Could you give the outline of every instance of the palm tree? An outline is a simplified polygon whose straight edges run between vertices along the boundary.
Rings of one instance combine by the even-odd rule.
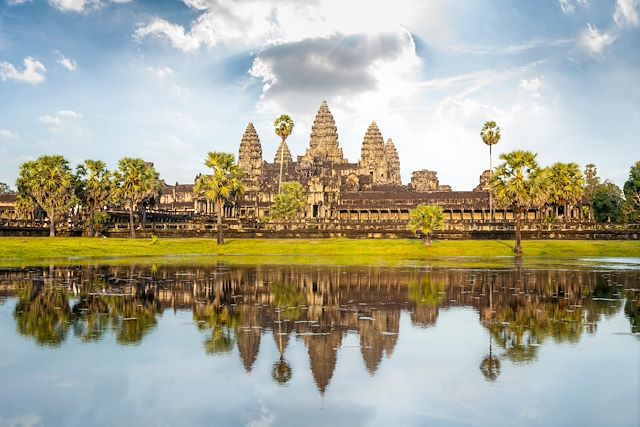
[[[82,200],[86,205],[89,212],[89,237],[95,236],[95,229],[96,225],[95,216],[96,211],[100,210],[112,195],[113,189],[112,174],[107,169],[105,163],[99,160],[86,160],[76,167],[77,175],[81,185],[80,196]]]
[[[489,169],[490,175],[490,179],[493,173],[492,164],[492,146],[498,143],[501,137],[500,130],[495,121],[488,121],[484,123],[484,124],[482,129],[480,133],[482,139],[485,144],[489,146],[489,163],[490,167]],[[490,217],[492,221],[494,217],[493,210],[493,205],[492,194],[493,193],[489,192],[490,212]]]
[[[19,176],[16,182],[18,191],[18,203],[22,211],[31,210],[32,212],[39,207],[46,212],[49,221],[51,238],[55,236],[55,222],[58,216],[71,207],[74,201],[73,191],[76,183],[67,161],[63,156],[53,155],[51,156],[42,156],[35,160],[23,163],[20,167]]]
[[[152,164],[146,162],[142,159],[138,158],[122,158],[118,164],[118,169],[114,172],[115,186],[114,197],[125,205],[128,205],[130,217],[130,237],[135,239],[134,220],[133,212],[135,207],[148,197],[157,193],[162,185],[159,179],[159,175]]]
[[[280,193],[281,188],[283,171],[284,155],[284,147],[286,140],[291,134],[294,127],[294,123],[292,119],[289,115],[283,114],[274,121],[275,133],[281,138],[280,161],[280,167],[279,180],[278,193]]]
[[[235,158],[233,154],[221,152],[209,152],[204,164],[213,170],[211,175],[201,175],[196,179],[194,190],[196,197],[203,197],[208,201],[214,203],[216,207],[217,223],[217,245],[224,244],[224,240],[222,226],[223,206],[226,201],[230,201],[244,192],[244,187],[241,181],[241,171],[235,162]]]
[[[431,236],[434,231],[444,227],[443,209],[439,206],[431,205],[425,205],[421,204],[410,212],[410,219],[407,228],[415,234],[421,233],[423,237],[425,245],[431,246]]]
[[[514,214],[516,225],[516,240],[514,250],[515,255],[522,255],[521,240],[521,216],[532,207],[538,208],[546,203],[549,193],[547,186],[547,171],[540,168],[536,160],[537,154],[529,151],[518,150],[501,154],[499,158],[505,162],[496,168],[495,174],[491,177],[491,192],[500,206],[511,207]]]
[[[555,215],[558,216],[558,207],[563,205],[565,220],[570,207],[580,202],[583,198],[585,194],[585,179],[577,163],[561,163],[557,162],[548,168],[549,188],[549,203],[555,206]]]

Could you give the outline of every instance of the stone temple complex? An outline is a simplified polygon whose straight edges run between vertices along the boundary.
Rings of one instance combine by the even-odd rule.
[[[403,184],[401,179],[400,158],[392,138],[385,140],[376,122],[372,122],[363,134],[359,160],[353,163],[346,159],[340,146],[338,129],[327,102],[322,101],[312,125],[308,147],[303,154],[294,158],[286,142],[280,142],[272,163],[264,158],[261,141],[253,124],[248,124],[239,144],[238,164],[243,174],[245,193],[236,203],[225,207],[225,217],[243,220],[268,218],[278,187],[281,157],[283,161],[283,182],[294,181],[301,183],[307,193],[307,205],[302,220],[375,222],[390,221],[407,222],[410,211],[419,204],[433,204],[442,206],[447,221],[462,220],[485,221],[490,219],[490,212],[488,188],[489,170],[480,174],[479,185],[471,191],[452,191],[450,186],[440,184],[436,172],[429,170],[413,171],[410,183]],[[214,213],[213,206],[204,200],[195,200],[192,194],[192,185],[179,185],[166,187],[159,206],[163,210],[194,213]],[[494,220],[510,220],[514,217],[509,210],[494,210]],[[540,219],[541,212],[533,210],[528,213],[528,219]],[[577,208],[570,216],[577,217],[579,213]]]
[[[373,221],[396,220],[407,220],[411,209],[421,203],[442,205],[449,219],[484,219],[489,210],[488,194],[481,185],[473,191],[463,192],[453,192],[450,187],[439,183],[436,172],[425,170],[413,172],[411,182],[404,186],[401,180],[400,159],[394,142],[389,138],[386,142],[377,124],[373,120],[363,135],[359,160],[353,163],[346,159],[340,146],[338,129],[328,105],[324,100],[319,108],[312,126],[308,147],[303,155],[294,158],[286,143],[280,143],[272,163],[264,159],[261,141],[252,123],[248,124],[240,142],[238,164],[243,173],[246,191],[242,198],[234,207],[228,206],[225,215],[243,218],[267,218],[278,189],[281,153],[283,160],[283,182],[296,181],[302,184],[306,191],[308,204],[304,214],[305,219]],[[194,201],[194,209],[198,212],[209,212],[211,207],[204,201]],[[169,204],[174,197],[169,187],[162,204]]]

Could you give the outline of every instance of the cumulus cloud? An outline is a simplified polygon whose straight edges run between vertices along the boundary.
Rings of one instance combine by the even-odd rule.
[[[49,4],[59,10],[65,12],[85,12],[98,9],[102,6],[104,2],[100,0],[49,0]],[[127,3],[132,0],[107,0],[113,3],[121,4],[123,3]]]
[[[566,14],[570,14],[574,13],[577,7],[581,7],[585,8],[589,6],[589,0],[559,0],[559,2],[562,12]]]
[[[71,110],[58,110],[55,114],[51,115],[43,115],[38,118],[38,122],[50,126],[50,131],[55,132],[59,131],[63,126],[73,120],[81,118],[82,114],[78,112]]]
[[[404,31],[376,35],[369,34],[347,35],[338,34],[328,37],[314,38],[278,45],[269,46],[257,55],[249,72],[251,76],[259,80],[262,84],[261,106],[267,110],[276,110],[282,107],[294,108],[298,106],[290,103],[310,102],[307,108],[325,98],[341,99],[348,103],[349,99],[361,105],[371,105],[363,101],[362,96],[375,92],[375,103],[385,102],[394,97],[406,93],[414,79],[411,75],[416,73],[420,65],[411,33]]]
[[[615,11],[613,16],[615,23],[619,26],[629,26],[627,27],[638,26],[640,23],[640,19],[638,9],[640,6],[640,0],[617,0]]]
[[[65,57],[63,54],[58,51],[54,51],[57,57],[57,63],[64,67],[65,68],[70,71],[75,71],[77,68],[77,64],[75,60],[70,58]]]
[[[133,34],[134,39],[141,41],[147,37],[154,37],[168,40],[172,46],[186,52],[193,52],[203,47],[212,47],[222,43],[236,42],[240,44],[261,46],[266,43],[277,43],[297,41],[307,38],[324,37],[339,33],[347,34],[384,32],[398,28],[401,21],[409,21],[416,10],[415,0],[398,0],[394,2],[372,2],[368,0],[317,0],[306,2],[299,2],[292,0],[182,0],[188,7],[201,12],[187,27],[156,17],[139,27]]]
[[[589,23],[586,29],[581,34],[578,39],[578,47],[585,53],[593,57],[600,59],[604,59],[604,49],[615,41],[615,36],[605,32],[600,32],[598,28]]]
[[[8,130],[4,129],[0,129],[0,140],[14,140],[18,138],[18,135]]]
[[[8,62],[0,62],[0,80],[5,81],[14,81],[35,84],[42,83],[45,79],[46,67],[39,61],[32,57],[26,57],[23,62],[24,68],[21,72],[12,64]]]

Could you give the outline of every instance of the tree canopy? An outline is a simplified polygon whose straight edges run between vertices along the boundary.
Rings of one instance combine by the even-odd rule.
[[[434,231],[442,229],[444,226],[444,220],[443,211],[440,206],[419,204],[415,209],[410,211],[410,217],[407,228],[415,234],[421,233],[423,237],[426,245],[431,245],[431,236]]]
[[[21,164],[17,181],[18,195],[18,205],[33,211],[39,207],[46,213],[50,223],[50,236],[55,236],[55,223],[64,213],[68,211],[75,202],[74,193],[76,183],[68,162],[63,156],[55,155],[44,155],[35,160]]]
[[[209,152],[205,160],[204,164],[211,169],[211,175],[200,175],[196,180],[194,188],[194,192],[197,197],[204,197],[206,200],[215,204],[217,213],[218,231],[217,244],[223,244],[224,242],[222,227],[223,206],[225,201],[229,201],[240,195],[244,192],[244,186],[241,180],[241,172],[238,166],[235,162],[235,158],[233,154],[221,152]]]
[[[274,219],[287,221],[295,218],[304,212],[307,198],[304,189],[300,183],[296,182],[286,182],[282,184],[282,192],[274,197],[274,204],[272,208],[272,216]]]
[[[640,161],[638,161],[633,165],[631,166],[628,180],[625,183],[623,189],[625,200],[623,208],[625,220],[629,222],[640,222]]]

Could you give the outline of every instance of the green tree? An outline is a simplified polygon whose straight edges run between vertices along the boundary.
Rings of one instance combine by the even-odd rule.
[[[501,136],[500,129],[494,120],[485,122],[481,131],[480,135],[484,143],[489,146],[489,166],[490,178],[493,174],[492,161],[492,146],[496,144],[500,141]],[[490,216],[493,221],[493,212],[493,198],[491,192],[489,193],[490,205]]]
[[[442,208],[440,206],[419,204],[415,209],[410,211],[410,218],[407,227],[410,231],[416,234],[420,233],[423,237],[425,245],[431,246],[431,236],[434,231],[442,229],[444,226],[444,220]]]
[[[595,220],[598,222],[620,222],[622,215],[623,194],[619,187],[609,180],[606,180],[597,186],[594,193],[592,203]]]
[[[549,191],[549,198],[548,203],[555,207],[555,215],[558,216],[558,208],[562,205],[565,219],[571,207],[574,206],[582,201],[585,193],[585,179],[577,163],[562,163],[558,162],[547,168]]]
[[[114,199],[128,207],[130,219],[130,237],[135,239],[134,220],[134,209],[147,198],[157,193],[162,185],[159,179],[159,175],[152,164],[146,162],[142,159],[138,158],[122,158],[118,164],[118,168],[114,173]]]
[[[203,197],[214,204],[216,208],[217,222],[217,244],[220,245],[224,244],[223,230],[222,227],[223,207],[225,202],[234,200],[238,196],[244,192],[244,187],[241,181],[241,172],[235,161],[234,155],[229,153],[217,152],[209,152],[204,164],[213,170],[211,175],[201,175],[196,179],[194,190],[196,197]]]
[[[274,122],[275,133],[281,138],[281,144],[282,146],[280,152],[280,165],[279,180],[278,193],[282,192],[281,191],[282,181],[283,172],[284,154],[284,147],[286,140],[291,134],[294,127],[294,123],[291,117],[285,114],[281,114]]]
[[[75,201],[74,195],[75,181],[67,160],[63,156],[55,155],[50,156],[44,155],[35,160],[23,163],[20,167],[18,178],[16,182],[18,190],[18,204],[21,211],[29,210],[33,211],[39,207],[46,213],[50,224],[50,236],[55,236],[55,221],[69,210]]]
[[[588,203],[590,211],[590,218],[593,218],[593,203],[597,188],[600,184],[600,179],[597,174],[597,167],[593,164],[587,164],[584,171],[585,181],[585,196],[584,196],[586,203]]]
[[[628,180],[624,184],[623,189],[625,200],[623,207],[625,220],[628,222],[640,222],[640,161],[638,161],[632,166],[631,166]]]
[[[496,200],[500,205],[511,208],[514,214],[516,226],[516,240],[514,250],[515,255],[522,255],[521,240],[521,226],[522,216],[531,208],[538,208],[545,204],[548,198],[547,172],[540,168],[536,160],[537,155],[529,151],[516,150],[512,152],[500,154],[500,159],[505,162],[498,166],[491,180],[491,190]]]
[[[282,190],[279,194],[275,196],[272,211],[273,219],[289,221],[299,216],[304,210],[306,206],[306,202],[307,198],[301,183],[295,182],[286,182],[282,184]]]
[[[8,184],[4,183],[5,182],[0,182],[0,195],[6,195],[15,194]]]
[[[105,163],[99,160],[86,160],[76,168],[76,172],[80,185],[80,199],[89,212],[89,223],[88,225],[89,237],[95,236],[96,225],[100,222],[101,216],[96,217],[96,212],[100,210],[111,198],[113,191],[112,173],[108,171]]]

